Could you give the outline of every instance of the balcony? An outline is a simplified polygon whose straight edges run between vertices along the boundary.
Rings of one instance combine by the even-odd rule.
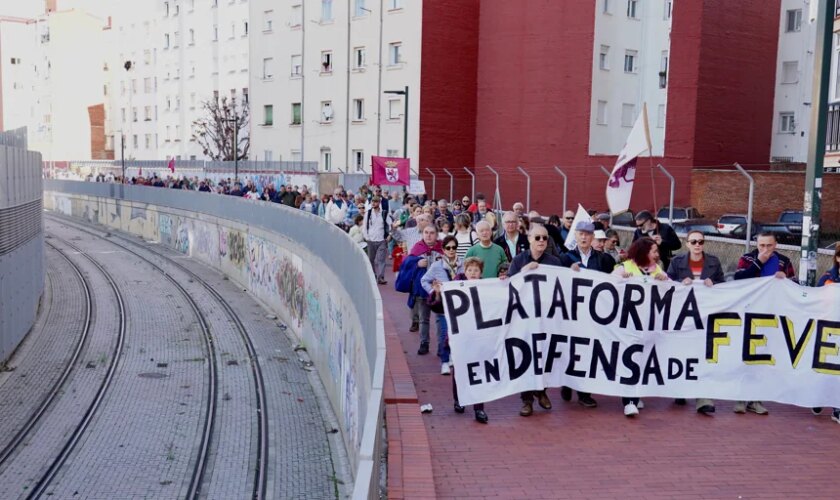
[[[833,153],[840,152],[840,102],[828,104],[828,111],[826,127],[826,152]]]

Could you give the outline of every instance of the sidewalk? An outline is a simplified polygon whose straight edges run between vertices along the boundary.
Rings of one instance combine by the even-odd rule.
[[[387,342],[386,412],[389,440],[389,498],[569,498],[573,499],[634,498],[838,498],[840,426],[830,420],[830,410],[815,418],[807,409],[769,403],[770,416],[732,414],[733,402],[719,401],[713,418],[696,414],[691,400],[682,408],[663,398],[645,399],[645,408],[636,419],[624,418],[619,398],[595,395],[600,407],[586,410],[575,402],[562,402],[557,388],[548,390],[554,409],[546,412],[536,405],[533,417],[519,417],[520,402],[516,395],[486,404],[489,425],[477,424],[469,407],[464,415],[453,412],[450,377],[441,375],[433,341],[430,355],[418,356],[419,333],[408,333],[409,317],[405,294],[394,292],[392,275],[388,274],[388,285],[381,286]],[[420,415],[419,404],[432,403],[433,414]],[[435,340],[434,314],[429,335]]]

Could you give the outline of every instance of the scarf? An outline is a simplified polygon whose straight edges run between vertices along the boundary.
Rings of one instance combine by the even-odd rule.
[[[435,242],[434,246],[429,246],[421,239],[410,251],[410,256],[423,256],[432,252],[443,254],[443,251],[440,240]]]

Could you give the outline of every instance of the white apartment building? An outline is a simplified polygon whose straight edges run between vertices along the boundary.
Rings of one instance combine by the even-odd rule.
[[[417,0],[294,0],[279,2],[269,0],[251,0],[250,8],[253,27],[250,37],[251,71],[251,158],[257,160],[317,161],[321,171],[370,172],[371,156],[404,156],[405,96],[385,92],[409,89],[408,110],[408,155],[415,171],[419,161],[419,133],[422,1]]]
[[[36,20],[32,18],[6,17],[0,15],[0,130],[9,130],[34,125],[35,111],[35,68],[39,52]]]
[[[671,23],[674,6],[673,0],[597,0],[596,7],[594,40],[589,155],[615,155],[620,152],[635,121],[645,103],[647,104],[653,156],[661,156],[664,152],[667,100],[667,89]]]
[[[192,159],[205,159],[204,151],[191,139],[194,120],[207,115],[201,103],[217,98],[234,95],[239,100],[248,100],[248,58],[249,12],[247,0],[155,0],[155,3],[124,1],[113,9],[109,60],[108,141],[115,151],[115,158],[120,157],[120,136],[125,136],[125,157],[139,160]],[[132,64],[126,70],[126,61]]]
[[[816,2],[805,0],[782,0],[780,20],[773,124],[771,144],[771,162],[786,162],[803,163],[807,161],[809,131],[812,108],[812,93],[814,62],[814,52],[816,45]],[[829,94],[830,101],[838,98],[835,84]]]
[[[104,100],[104,81],[102,67],[105,54],[102,19],[80,10],[56,11],[38,18],[36,25],[38,44],[38,54],[34,66],[34,116],[29,131],[29,148],[41,152],[44,160],[90,159],[92,153],[91,108],[102,104]]]

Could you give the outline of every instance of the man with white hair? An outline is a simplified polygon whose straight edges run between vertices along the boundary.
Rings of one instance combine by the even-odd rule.
[[[514,212],[517,217],[521,217],[525,213],[525,209],[524,205],[520,202],[515,202],[512,207],[512,211]]]
[[[497,278],[500,265],[508,260],[503,248],[492,241],[492,226],[486,221],[482,220],[475,224],[475,229],[480,241],[467,251],[465,258],[474,257],[480,258],[484,264],[482,278]]]
[[[325,212],[325,219],[329,222],[343,228],[348,208],[348,204],[343,198],[341,189],[335,189],[332,198],[327,205]]]

